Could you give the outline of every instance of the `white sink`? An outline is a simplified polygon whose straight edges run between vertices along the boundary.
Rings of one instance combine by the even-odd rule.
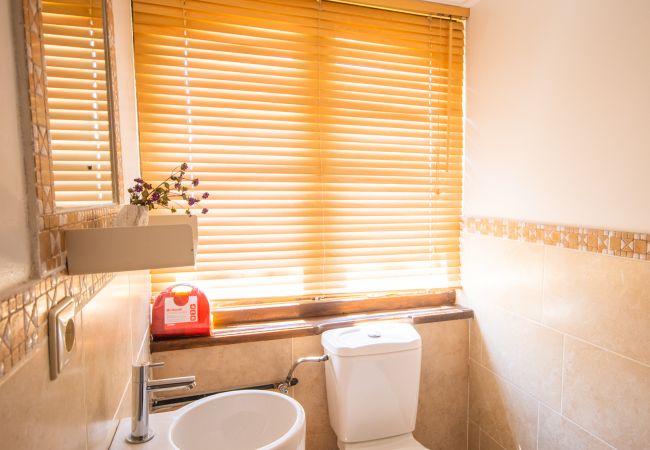
[[[301,405],[289,396],[273,392],[253,390],[242,390],[214,395],[192,403],[175,412],[175,417],[169,429],[169,441],[175,449],[186,450],[206,450],[210,449],[237,450],[305,450],[305,414]]]

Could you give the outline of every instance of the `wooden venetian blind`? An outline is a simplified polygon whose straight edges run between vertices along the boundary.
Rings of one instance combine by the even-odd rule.
[[[44,0],[42,5],[43,39],[46,68],[48,116],[51,143],[56,206],[61,207],[78,207],[112,202],[112,182],[104,44],[102,4],[101,0]]]
[[[160,270],[153,274],[154,289],[179,281],[192,281],[218,300],[293,298],[359,293],[404,291],[456,287],[459,279],[459,238],[462,186],[462,94],[464,35],[463,22],[326,1],[304,0],[134,0],[136,71],[143,176],[161,181],[179,162],[188,161],[193,175],[201,180],[197,194],[209,190],[208,214],[199,218],[199,253],[195,270]]]

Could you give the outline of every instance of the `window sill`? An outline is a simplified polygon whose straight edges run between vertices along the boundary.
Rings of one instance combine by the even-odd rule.
[[[175,338],[156,340],[151,343],[151,353],[238,343],[318,335],[327,330],[349,326],[359,322],[378,320],[407,320],[414,324],[466,319],[473,318],[473,310],[459,305],[444,305],[438,306],[360,313],[341,314],[330,316],[308,317],[310,318],[218,326],[213,330],[210,336]]]

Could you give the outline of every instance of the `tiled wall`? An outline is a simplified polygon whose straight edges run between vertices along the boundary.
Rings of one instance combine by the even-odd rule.
[[[415,325],[423,340],[423,352],[419,406],[415,435],[418,440],[429,449],[448,450],[464,450],[467,445],[468,320],[452,321]],[[156,372],[159,377],[190,375],[197,376],[197,392],[213,391],[275,382],[284,379],[293,361],[299,357],[322,355],[323,351],[319,336],[305,337],[227,345],[157,353],[152,356],[155,361],[163,361],[167,364]],[[300,381],[292,390],[291,395],[303,405],[307,419],[307,450],[336,450],[336,437],[329,424],[325,383],[324,364],[305,363],[296,370],[295,375]]]
[[[0,449],[105,449],[110,444],[118,419],[131,414],[130,388],[131,364],[148,354],[148,315],[150,284],[148,272],[70,276],[65,273],[65,247],[62,237],[63,229],[75,227],[101,227],[110,225],[117,206],[62,212],[55,209],[51,170],[51,156],[47,126],[47,106],[44,96],[43,60],[40,17],[41,0],[24,0],[25,49],[16,49],[17,55],[26,50],[33,138],[33,179],[29,180],[27,203],[33,202],[34,228],[38,236],[35,279],[0,294]],[[47,314],[49,309],[67,296],[74,296],[77,306],[77,350],[71,362],[56,380],[50,381],[47,334]],[[117,193],[122,193],[120,139],[116,143],[116,163],[113,170],[118,171]],[[113,108],[117,112],[118,93],[116,88]],[[119,136],[119,119],[115,123],[115,132]],[[117,84],[116,73],[112,72],[113,82]],[[112,58],[116,50],[111,46]]]
[[[650,262],[636,259],[634,254],[617,256],[589,251],[576,250],[556,242],[552,245],[537,242],[504,233],[481,234],[480,228],[469,227],[462,237],[463,302],[474,308],[475,316],[470,335],[469,448],[563,450],[616,448],[641,450],[650,448],[650,349]],[[607,242],[620,250],[619,243]]]
[[[81,307],[112,278],[111,274],[69,277],[65,272],[65,246],[63,235],[64,229],[100,227],[109,225],[116,210],[116,206],[80,210],[62,211],[56,209],[52,173],[52,158],[47,117],[46,82],[44,75],[44,64],[41,16],[41,0],[22,0],[22,17],[19,5],[15,12],[15,21],[23,23],[24,35],[16,36],[16,55],[25,54],[25,60],[17,59],[16,64],[25,63],[29,88],[29,106],[31,121],[31,149],[24,149],[34,155],[29,165],[33,172],[33,178],[28,180],[28,193],[24,203],[35,204],[32,221],[37,237],[33,245],[37,248],[36,273],[37,279],[0,293],[0,379],[8,374],[41,342],[45,340],[47,313],[50,308],[67,296],[74,296]],[[115,121],[112,126],[117,137],[114,141],[115,163],[112,169],[116,171],[116,190],[119,199],[123,193],[121,171],[121,151],[119,133],[118,82],[115,71],[111,71],[114,97],[112,107]],[[107,1],[107,11],[109,35],[113,36],[111,1]],[[115,48],[111,44],[109,55],[114,68]],[[13,148],[9,151],[21,152],[21,148]]]
[[[50,380],[47,339],[40,340],[14,370],[0,381],[0,447],[15,450],[31,448],[46,449],[105,449],[109,446],[119,418],[130,415],[131,400],[130,393],[131,364],[148,355],[148,302],[150,285],[148,271],[118,274],[87,303],[77,316],[77,349],[72,361],[55,381]]]

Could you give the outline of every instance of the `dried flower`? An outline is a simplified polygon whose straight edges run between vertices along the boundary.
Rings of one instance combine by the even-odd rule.
[[[169,177],[155,187],[141,178],[135,178],[135,185],[127,190],[130,195],[130,204],[136,205],[147,206],[150,210],[160,207],[169,209],[173,213],[177,212],[177,209],[183,209],[187,215],[191,215],[191,207],[198,204],[201,200],[188,193],[188,186],[198,186],[199,182],[197,178],[190,180],[184,180],[185,172],[189,167],[187,163],[182,163],[180,166],[173,170]],[[187,206],[180,206],[173,200],[187,202]],[[209,196],[209,192],[204,192],[200,198],[207,199]],[[202,208],[200,213],[205,214],[209,211],[206,208]]]

